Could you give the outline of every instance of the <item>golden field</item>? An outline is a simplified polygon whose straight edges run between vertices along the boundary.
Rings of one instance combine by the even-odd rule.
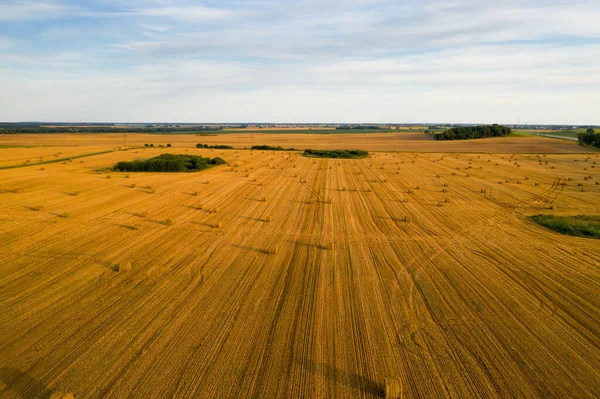
[[[563,236],[528,221],[528,214],[600,214],[600,157],[597,153],[565,141],[534,137],[491,139],[463,142],[434,142],[414,132],[382,135],[254,135],[254,143],[295,147],[359,149],[374,151],[367,160],[308,159],[295,152],[195,149],[196,142],[250,147],[250,135],[127,135],[127,146],[173,143],[173,148],[110,151],[123,145],[122,134],[0,136],[0,146],[33,146],[29,148],[0,148],[0,167],[112,151],[67,161],[0,170],[0,398],[48,398],[55,392],[73,393],[76,398],[240,398],[360,398],[394,397],[411,398],[482,397],[587,398],[600,396],[600,241]],[[231,164],[196,173],[174,174],[101,172],[119,161],[149,158],[165,152],[220,156]]]

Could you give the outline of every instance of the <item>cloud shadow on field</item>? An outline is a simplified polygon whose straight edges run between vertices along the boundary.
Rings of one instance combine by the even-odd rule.
[[[5,386],[6,384],[8,390],[13,392],[21,398],[28,399],[40,398],[45,399],[50,398],[53,392],[40,382],[24,373],[12,368],[1,367],[0,370],[0,380]]]
[[[314,374],[321,374],[329,380],[333,382],[341,383],[355,389],[359,390],[365,394],[369,394],[375,397],[384,398],[385,396],[385,388],[383,385],[357,374],[345,371],[333,366],[316,362],[308,359],[297,359],[296,361],[302,368],[307,370]]]

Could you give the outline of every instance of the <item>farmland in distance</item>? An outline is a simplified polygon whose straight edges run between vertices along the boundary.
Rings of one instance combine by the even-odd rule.
[[[249,135],[193,136],[130,135],[129,146],[173,143],[173,148],[113,150],[123,144],[123,135],[5,135],[1,144],[33,147],[0,148],[0,166],[23,166],[0,171],[0,398],[48,397],[54,392],[72,392],[76,398],[361,397],[384,397],[386,378],[399,385],[404,398],[459,397],[600,397],[600,246],[598,240],[560,235],[528,220],[530,214],[600,214],[600,158],[597,153],[569,142],[535,137],[495,139],[443,144],[415,136],[379,135],[255,135],[253,144],[370,150],[370,158],[354,160],[308,159],[295,152],[195,149],[195,142],[250,147]],[[221,157],[229,163],[196,173],[121,173],[101,171],[120,161],[149,158],[167,152]],[[30,166],[41,159],[61,162]]]

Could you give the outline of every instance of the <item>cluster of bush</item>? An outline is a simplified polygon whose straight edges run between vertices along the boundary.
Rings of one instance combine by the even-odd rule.
[[[370,154],[366,151],[360,150],[318,150],[306,149],[302,155],[306,157],[329,158],[343,158],[348,159],[365,158]]]
[[[150,144],[146,143],[145,145],[144,143],[144,147],[148,147],[153,148],[155,147],[154,144]],[[169,148],[173,146],[170,143],[166,145],[167,148]],[[166,147],[163,145],[161,144],[157,147],[162,148]]]
[[[580,145],[591,146],[596,148],[600,148],[600,133],[596,133],[593,128],[588,128],[586,132],[578,133],[578,141]]]
[[[196,144],[196,148],[216,149],[233,149],[234,147],[227,145],[218,145],[210,146],[207,144]]]
[[[512,131],[510,128],[496,124],[493,125],[457,127],[447,129],[442,133],[434,134],[434,139],[439,140],[456,140],[475,139],[493,137],[502,137],[510,135]]]
[[[217,165],[226,164],[224,160],[218,157],[212,158],[206,158],[192,155],[174,154],[160,154],[162,155],[142,161],[120,162],[115,165],[114,170],[122,172],[179,172],[200,171]]]
[[[552,214],[547,215],[535,215],[531,217],[533,221],[541,225],[563,234],[584,237],[600,238],[600,216],[590,215],[562,216],[556,216]]]
[[[274,147],[275,146],[263,145],[256,145],[251,147],[251,150],[262,150],[281,151],[294,151],[297,149],[293,148],[284,148],[280,146]]]

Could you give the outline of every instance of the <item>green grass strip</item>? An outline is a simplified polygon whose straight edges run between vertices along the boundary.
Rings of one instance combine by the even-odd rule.
[[[529,217],[532,221],[559,233],[573,236],[593,238],[600,238],[600,215],[587,215],[565,216],[556,216],[552,214],[548,215],[536,215]]]

